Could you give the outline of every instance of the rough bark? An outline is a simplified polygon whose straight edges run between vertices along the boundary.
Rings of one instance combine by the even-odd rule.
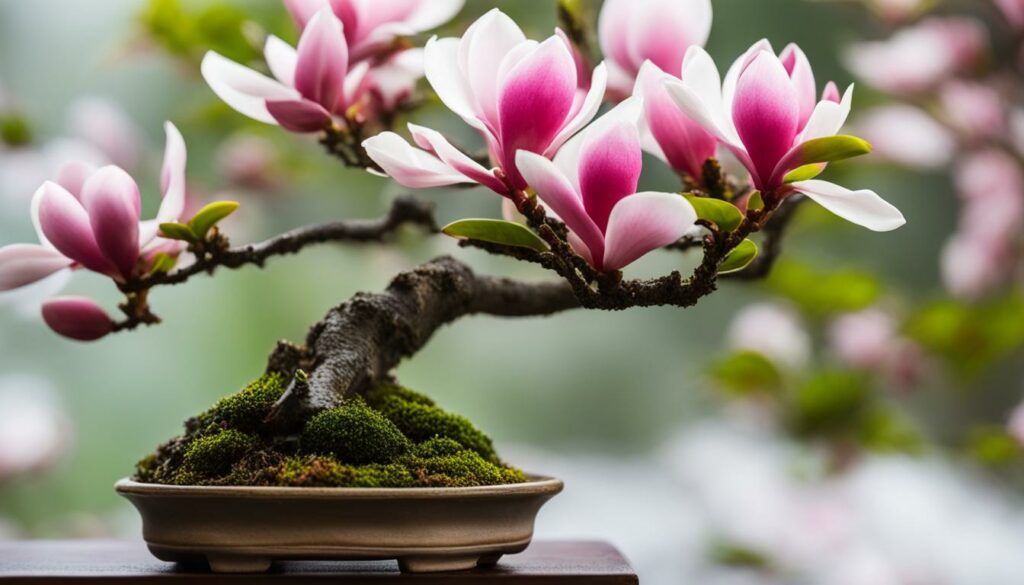
[[[334,308],[310,330],[304,348],[281,342],[268,361],[269,369],[290,374],[301,368],[309,377],[296,377],[271,414],[270,423],[286,429],[293,427],[316,411],[337,406],[350,396],[369,390],[386,379],[400,361],[421,349],[439,328],[464,316],[479,314],[513,317],[549,315],[581,306],[566,282],[530,283],[477,275],[466,265],[446,255],[397,276],[384,292],[375,294],[362,293]]]

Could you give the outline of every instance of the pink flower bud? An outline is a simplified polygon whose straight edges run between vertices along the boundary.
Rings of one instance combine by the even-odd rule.
[[[115,324],[103,309],[90,299],[81,297],[59,297],[45,302],[42,307],[42,316],[47,325],[55,332],[65,337],[80,341],[95,341],[105,336],[113,331]]]
[[[771,360],[778,365],[796,369],[805,367],[810,360],[812,348],[810,336],[798,314],[786,307],[769,303],[761,303],[746,307],[737,313],[728,330],[727,336],[728,344],[731,349],[758,352]]]

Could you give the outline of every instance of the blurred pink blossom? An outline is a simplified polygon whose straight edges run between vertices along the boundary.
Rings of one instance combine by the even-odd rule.
[[[665,73],[678,76],[682,70],[684,57],[691,46],[704,46],[710,33],[712,22],[712,6],[710,0],[606,0],[602,7],[598,23],[600,45],[608,61],[609,93],[615,99],[623,99],[631,94],[642,65],[648,61]]]
[[[145,152],[144,143],[141,132],[136,125],[118,105],[106,99],[95,97],[83,97],[75,100],[70,106],[68,127],[73,136],[97,147],[110,162],[130,171],[138,168],[140,159]]]
[[[72,439],[71,425],[51,384],[47,381],[33,376],[21,375],[8,375],[0,380],[0,484],[21,475],[45,471],[59,461],[69,447]]]
[[[957,142],[954,135],[925,111],[913,106],[902,104],[895,104],[876,107],[859,115],[853,127],[853,132],[870,142],[874,148],[873,157],[916,168],[940,168],[949,164],[957,152]]]
[[[1010,251],[1000,243],[968,238],[961,235],[956,235],[948,241],[943,249],[941,257],[941,268],[943,280],[947,289],[954,296],[970,300],[978,299],[994,289],[1004,282],[1007,275],[1007,264],[1012,258]]]
[[[994,0],[997,6],[1000,8],[1007,19],[1012,25],[1018,28],[1024,27],[1024,0]]]
[[[944,113],[950,124],[970,138],[976,139],[997,137],[1006,132],[1007,123],[1006,100],[996,88],[988,84],[958,80],[951,80],[942,85],[938,94]]]
[[[899,333],[897,324],[891,314],[878,308],[871,308],[860,312],[842,315],[831,324],[829,331],[830,344],[841,362],[852,367],[872,371],[888,377],[889,381],[902,388],[914,385],[921,377],[925,363],[924,353],[916,344]]]
[[[1007,431],[1024,447],[1024,402],[1022,402],[1013,410],[1007,423]]]
[[[845,59],[848,67],[859,77],[877,88],[894,93],[914,93],[929,89],[954,73],[965,70],[978,63],[987,50],[987,34],[981,23],[972,19],[963,17],[931,17],[909,28],[901,29],[888,40],[864,42],[853,45],[847,50]]]
[[[273,172],[278,155],[273,142],[264,137],[251,134],[237,134],[226,139],[218,148],[215,160],[219,170],[232,184],[255,189],[268,189],[280,182]]]
[[[790,308],[775,303],[760,303],[745,307],[737,313],[727,331],[726,337],[728,346],[734,350],[744,350],[758,352],[779,365],[799,370],[806,366],[810,360],[812,348],[810,335],[798,314]]]

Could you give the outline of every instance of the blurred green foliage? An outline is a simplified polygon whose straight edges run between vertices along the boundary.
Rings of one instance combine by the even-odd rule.
[[[767,285],[773,292],[790,301],[808,316],[819,319],[833,316],[840,313],[853,312],[867,308],[876,302],[882,293],[882,286],[876,277],[865,271],[853,269],[825,270],[816,268],[808,264],[787,257],[776,264],[767,280]]]

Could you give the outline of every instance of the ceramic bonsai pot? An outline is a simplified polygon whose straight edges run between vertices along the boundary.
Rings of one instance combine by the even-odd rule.
[[[535,517],[544,503],[563,489],[559,479],[532,476],[527,483],[461,488],[349,488],[172,486],[121,480],[115,486],[118,493],[132,502],[143,518],[143,536],[151,552],[161,560],[193,564],[206,561],[213,572],[263,572],[276,560],[350,560],[397,559],[403,572],[426,572],[462,570],[495,564],[502,555],[523,551],[532,539]]]

